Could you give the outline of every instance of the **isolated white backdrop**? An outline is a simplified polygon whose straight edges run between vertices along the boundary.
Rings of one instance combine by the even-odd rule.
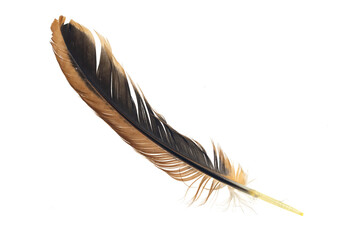
[[[0,11],[1,29],[1,59],[0,190],[0,239],[221,239],[326,239],[330,238],[359,239],[358,224],[360,195],[359,191],[360,129],[360,67],[360,7],[358,1],[313,1],[57,1],[22,1],[3,4]],[[184,184],[174,181],[130,148],[83,102],[68,84],[55,59],[49,42],[51,22],[61,14],[103,34],[110,40],[114,54],[134,80],[138,83],[153,106],[179,131],[201,142],[206,148],[210,149],[210,139],[220,143],[230,158],[244,167],[253,181],[250,186],[302,210],[305,215],[301,217],[257,200],[251,206],[257,212],[236,210],[224,211],[218,206],[187,207],[183,199],[186,188]]]

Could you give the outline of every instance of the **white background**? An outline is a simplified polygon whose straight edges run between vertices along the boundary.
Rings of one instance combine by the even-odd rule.
[[[360,189],[359,163],[360,159],[360,6],[358,1],[83,1],[28,1],[3,3],[0,9],[1,30],[0,159],[0,239],[248,239],[359,239]],[[231,160],[242,165],[253,181],[249,186],[302,210],[305,215],[301,217],[258,200],[250,204],[255,212],[248,209],[223,211],[221,206],[188,207],[183,197],[187,186],[173,180],[125,144],[78,96],[66,81],[55,59],[50,44],[52,20],[62,14],[102,34],[110,40],[114,54],[134,80],[138,83],[156,110],[163,114],[171,125],[182,133],[200,141],[209,150],[211,138],[220,143]]]

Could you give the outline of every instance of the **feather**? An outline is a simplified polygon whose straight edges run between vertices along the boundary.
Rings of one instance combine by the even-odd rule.
[[[197,183],[195,194],[192,198],[192,202],[199,200],[202,193],[207,192],[203,203],[207,201],[213,193],[226,186],[230,191],[230,197],[235,198],[234,190],[247,194],[253,197],[262,199],[277,206],[301,215],[301,212],[283,203],[247,187],[246,184],[247,176],[240,166],[236,168],[232,165],[224,152],[213,143],[213,160],[211,160],[203,147],[197,142],[179,133],[169,125],[163,116],[158,113],[152,108],[142,92],[132,81],[113,55],[109,43],[105,38],[98,34],[101,44],[101,50],[99,63],[97,67],[95,39],[88,29],[72,20],[65,25],[65,17],[61,16],[54,20],[51,26],[52,34],[52,39],[51,43],[57,60],[65,76],[70,84],[80,96],[122,139],[150,161],[157,167],[176,180],[190,183],[190,187]],[[134,92],[133,97],[130,90]]]

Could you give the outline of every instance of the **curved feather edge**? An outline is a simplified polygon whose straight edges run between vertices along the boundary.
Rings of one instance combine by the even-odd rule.
[[[208,193],[202,203],[207,202],[213,193],[226,186],[230,189],[235,189],[290,211],[303,215],[300,211],[245,186],[247,180],[247,176],[240,166],[236,168],[232,165],[224,152],[213,144],[214,154],[213,162],[209,159],[204,149],[199,143],[180,134],[168,125],[164,118],[152,108],[141,91],[128,76],[112,54],[109,42],[98,33],[101,43],[100,67],[96,69],[96,59],[94,55],[95,45],[93,36],[88,29],[72,20],[68,24],[64,24],[66,18],[60,15],[59,20],[55,19],[51,26],[53,34],[51,43],[57,60],[69,83],[85,102],[114,130],[119,134],[121,138],[160,169],[176,180],[186,182],[190,181],[189,189],[197,182],[196,192],[192,199],[192,203],[199,200],[204,191]],[[83,45],[71,46],[77,43],[69,41],[65,42],[64,37],[72,31],[75,37]],[[136,100],[132,99],[129,89],[130,84],[136,95]],[[79,57],[75,57],[79,47],[80,51]],[[232,190],[229,198],[233,198]],[[133,100],[138,102],[136,107]]]

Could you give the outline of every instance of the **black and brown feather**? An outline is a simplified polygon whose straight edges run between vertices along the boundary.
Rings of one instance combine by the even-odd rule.
[[[190,187],[197,183],[197,190],[192,200],[197,201],[204,190],[208,193],[205,199],[205,203],[214,192],[225,186],[236,189],[257,197],[256,195],[250,192],[246,185],[247,176],[240,167],[235,168],[221,149],[213,144],[214,158],[210,159],[205,150],[199,143],[181,134],[175,130],[166,122],[164,118],[153,109],[139,88],[134,84],[114,57],[108,42],[100,34],[101,50],[99,63],[97,68],[96,51],[94,38],[89,30],[72,20],[65,25],[65,18],[61,16],[58,20],[54,20],[51,29],[53,33],[51,44],[60,66],[70,84],[85,102],[130,145],[139,153],[143,155],[157,167],[173,178],[180,181],[191,181]],[[132,88],[136,96],[132,96],[130,88]]]

